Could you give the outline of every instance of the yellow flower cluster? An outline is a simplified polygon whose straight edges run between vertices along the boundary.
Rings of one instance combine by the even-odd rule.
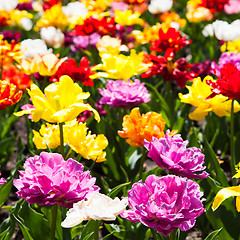
[[[143,29],[143,31],[138,30],[134,30],[132,33],[133,37],[136,39],[137,43],[142,44],[144,44],[155,41],[155,40],[159,39],[159,29],[161,28],[161,24],[159,23],[155,24],[157,25],[149,26]]]
[[[179,97],[181,101],[182,102],[190,104],[196,108],[193,112],[189,114],[189,118],[193,120],[199,121],[204,119],[208,114],[210,111],[214,112],[217,116],[221,117],[230,115],[231,107],[232,100],[230,100],[226,97],[220,94],[213,97],[214,98],[205,99],[212,94],[211,88],[210,87],[206,82],[206,80],[213,80],[211,76],[207,76],[202,81],[200,77],[194,79],[192,85],[193,86],[186,86],[189,91],[189,93],[184,95],[180,93],[179,92]],[[236,100],[234,103],[234,112],[238,112],[240,110],[240,106],[238,102]]]
[[[203,1],[199,0],[189,0],[187,3],[187,11],[186,16],[189,22],[198,23],[202,21],[208,21],[212,19],[213,17],[213,15],[209,9],[202,7],[197,6]]]
[[[46,10],[39,20],[37,21],[35,26],[34,29],[35,31],[39,31],[42,27],[46,27],[53,26],[53,27],[61,29],[63,31],[66,29],[69,24],[67,16],[63,13],[62,9],[61,4],[55,4],[55,5],[51,7],[52,8]]]
[[[226,52],[224,51],[239,53],[240,51],[240,39],[239,39],[235,41],[229,41],[224,43],[221,47],[222,48],[220,48],[222,52]]]
[[[74,120],[71,122],[67,122],[63,127],[64,139],[64,143],[69,145],[75,152],[79,154],[86,159],[90,159],[94,161],[99,162],[105,161],[106,152],[102,151],[108,146],[108,141],[106,137],[102,134],[97,135],[93,134],[89,131],[87,132],[88,129],[85,123],[80,123]],[[43,124],[38,132],[34,130],[33,131],[34,136],[33,141],[38,149],[46,149],[48,146],[50,149],[57,148],[60,144],[60,134],[58,125],[49,124]]]
[[[33,14],[32,14],[25,10],[19,11],[21,10],[15,9],[10,12],[10,18],[12,25],[21,27],[22,26],[21,24],[21,20],[24,18],[33,19]]]
[[[137,24],[142,25],[144,24],[144,20],[140,18],[141,13],[137,12],[132,12],[132,10],[128,10],[122,11],[115,10],[115,19],[116,23],[117,23],[124,26],[129,26]]]
[[[126,56],[122,54],[116,55],[109,54],[105,53],[101,56],[103,64],[99,64],[92,68],[92,70],[96,71],[97,70],[103,70],[100,72],[98,72],[91,76],[92,80],[93,79],[101,77],[115,79],[120,79],[125,81],[135,75],[141,74],[147,70],[151,64],[147,64],[143,62],[144,58],[143,52],[137,54],[135,50],[132,50],[130,56]]]

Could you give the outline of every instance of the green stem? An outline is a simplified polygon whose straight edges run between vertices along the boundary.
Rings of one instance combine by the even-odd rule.
[[[143,146],[142,148],[142,156],[140,161],[139,174],[139,179],[142,179],[143,172],[143,168],[144,162],[146,159],[146,154],[147,156],[146,150]]]
[[[231,157],[231,161],[230,161],[232,176],[235,172],[235,163],[236,165],[235,156],[235,151],[234,134],[234,101],[235,101],[233,98],[231,108],[230,125],[230,141]],[[233,178],[233,185],[236,185],[236,179]]]
[[[178,229],[177,229],[173,231],[169,234],[168,239],[171,240],[178,240],[179,238]]]
[[[94,222],[94,240],[99,240],[99,227],[100,221],[96,220]]]
[[[52,218],[51,233],[51,240],[55,240],[55,234],[56,226],[57,216],[58,206],[56,203],[54,206],[53,204],[52,211]]]
[[[64,143],[63,128],[63,124],[65,123],[59,123],[60,138],[60,153],[64,158]]]

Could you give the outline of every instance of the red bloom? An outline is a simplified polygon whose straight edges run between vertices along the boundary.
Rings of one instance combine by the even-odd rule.
[[[148,0],[123,0],[129,4],[140,4],[145,2]]]
[[[22,91],[18,90],[14,84],[11,84],[6,81],[1,80],[0,83],[0,110],[2,110],[9,106],[10,106],[16,103],[20,100],[22,95]]]
[[[181,58],[175,61],[171,60],[172,61],[168,61],[165,57],[159,56],[150,55],[150,60],[151,60],[153,64],[149,69],[149,70],[142,74],[141,77],[145,78],[160,74],[163,77],[164,81],[168,81],[175,80],[179,87],[184,88],[187,81],[191,80],[197,76],[196,72],[191,71],[192,65],[187,62],[185,58]]]
[[[209,86],[213,88],[212,90],[213,94],[209,96],[212,97],[216,95],[221,94],[232,99],[240,99],[240,70],[232,63],[226,63],[220,71],[220,77],[219,75],[217,81],[213,82],[209,80],[207,81],[206,81]]]
[[[100,20],[97,19],[91,16],[83,21],[85,22],[81,25],[76,25],[75,29],[69,33],[71,34],[69,35],[76,36],[83,35],[83,36],[87,35],[87,36],[92,34],[93,33],[99,33],[101,36],[109,34],[114,36],[115,34],[116,27],[114,24],[114,18],[109,18],[105,17]]]
[[[51,8],[53,6],[59,3],[59,1],[57,0],[44,0],[44,2],[42,6],[44,11],[46,11],[46,10]]]
[[[181,33],[182,32],[175,30],[177,29],[173,28],[169,27],[166,33],[162,29],[162,27],[159,31],[159,39],[154,41],[151,46],[150,49],[156,51],[166,51],[164,56],[166,57],[164,58],[174,58],[176,52],[178,51],[183,47],[191,43],[191,41],[186,39],[186,38],[184,35],[182,38]]]
[[[16,66],[12,65],[8,65],[3,68],[3,76],[2,76],[4,80],[15,85],[19,90],[25,90],[25,89],[30,87],[31,83],[32,82],[30,77],[27,75],[21,72]]]
[[[217,11],[220,12],[224,11],[224,5],[228,3],[230,1],[228,0],[202,0],[202,3],[198,6],[201,6],[207,8],[213,13]]]
[[[74,81],[79,81],[83,82],[84,85],[89,86],[93,86],[94,84],[90,78],[90,75],[94,74],[94,73],[89,66],[90,63],[86,57],[82,57],[78,68],[75,60],[70,58],[65,62],[62,63],[58,69],[55,75],[53,75],[50,79],[50,81],[54,82],[58,81],[61,76],[63,75],[67,75],[71,77]]]

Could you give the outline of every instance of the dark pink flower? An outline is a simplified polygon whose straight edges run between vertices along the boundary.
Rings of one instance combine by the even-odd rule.
[[[188,141],[184,141],[179,134],[172,136],[169,135],[170,130],[167,130],[165,136],[159,139],[153,137],[152,142],[144,141],[144,146],[149,150],[148,157],[149,157],[156,162],[159,167],[170,170],[172,173],[177,174],[181,176],[190,178],[195,179],[199,179],[206,178],[209,174],[205,172],[202,172],[206,167],[203,166],[204,162],[204,154],[201,153],[201,150],[195,147],[187,148]]]
[[[172,175],[165,176],[160,178],[154,175],[150,175],[146,179],[144,184],[141,179],[139,182],[133,184],[132,189],[128,193],[128,200],[130,208],[131,209],[123,211],[120,216],[136,223],[139,222],[147,226],[155,229],[166,237],[173,231],[178,228],[182,231],[186,231],[193,227],[197,217],[199,217],[205,210],[202,203],[203,199],[200,199],[203,195],[198,184],[192,180]]]
[[[99,102],[101,104],[105,104],[109,105],[114,108],[115,107],[133,107],[138,105],[142,103],[145,103],[150,101],[150,95],[147,90],[143,83],[136,79],[134,82],[130,82],[130,79],[126,82],[122,80],[107,80],[107,88],[102,89],[98,89],[98,90],[102,96],[102,97]]]
[[[0,178],[0,186],[5,183],[7,182],[4,178]],[[1,173],[0,171],[0,175],[1,177]]]
[[[89,192],[95,191],[99,191],[99,187],[95,185],[94,186],[96,179],[91,177],[90,171],[83,171],[83,165],[72,159],[64,160],[61,154],[43,152],[38,156],[31,157],[27,159],[24,165],[25,171],[19,171],[20,175],[20,178],[14,180],[14,185],[18,190],[17,195],[27,200],[28,203],[37,203],[41,205],[52,205],[56,204],[68,208],[73,206],[73,203],[83,200]]]

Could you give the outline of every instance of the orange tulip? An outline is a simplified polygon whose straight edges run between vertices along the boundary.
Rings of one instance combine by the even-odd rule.
[[[130,115],[125,115],[123,119],[123,129],[122,131],[118,131],[119,136],[123,138],[127,138],[126,142],[132,146],[134,147],[138,147],[143,146],[144,142],[144,139],[151,141],[153,137],[160,138],[164,136],[165,121],[162,117],[161,114],[159,114],[155,112],[150,112],[141,115],[138,108],[135,108],[131,111]]]

